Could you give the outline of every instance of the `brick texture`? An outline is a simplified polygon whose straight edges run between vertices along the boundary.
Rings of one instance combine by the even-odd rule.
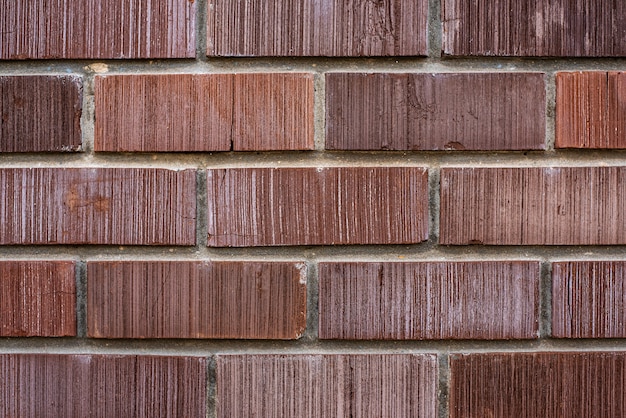
[[[437,364],[435,356],[428,354],[408,354],[404,355],[221,355],[217,357],[216,396],[217,417],[253,416],[274,417],[363,417],[367,416],[388,417],[437,417]]]
[[[443,53],[450,55],[511,56],[602,57],[626,57],[626,4],[619,0],[593,1],[565,0],[480,0],[476,1],[454,0],[442,0],[443,40]]]
[[[288,2],[257,0],[242,2],[235,0],[208,0],[208,56],[396,56],[427,55],[427,0],[417,0],[409,2],[401,0],[296,0]]]
[[[146,261],[126,262],[104,262],[88,262],[88,336],[100,338],[219,338],[294,339],[301,335],[306,325],[306,273],[304,264],[256,262],[150,262]]]
[[[424,168],[359,167],[355,168],[256,168],[208,170],[208,246],[332,245],[337,244],[390,244],[415,243],[427,239],[428,233],[427,174]]]
[[[556,76],[556,148],[626,148],[626,72],[606,72],[595,71],[591,72],[559,72]]]
[[[577,262],[562,262],[552,263],[552,336],[563,338],[626,338],[626,262],[620,261],[579,261]]]
[[[74,151],[79,149],[82,144],[80,122],[82,110],[82,89],[81,78],[76,76],[0,76],[0,152],[29,152]]]
[[[441,170],[441,199],[440,244],[543,245],[599,245],[626,244],[626,231],[623,227],[626,221],[626,169],[622,167],[535,167],[531,168],[445,168]]]
[[[545,96],[544,75],[540,73],[416,73],[412,74],[392,73],[367,74],[363,73],[331,73],[326,76],[326,148],[345,150],[510,150],[543,149],[545,140]]]
[[[26,0],[0,0],[0,10],[4,11],[0,17],[0,59],[96,59],[119,58],[186,58],[195,56],[195,2],[168,0],[90,0],[75,2],[56,0],[37,2]]]
[[[485,262],[375,263],[321,263],[319,269],[319,337],[325,339],[491,339],[537,338],[538,328],[539,262]]]
[[[27,336],[76,336],[76,302],[75,263],[71,261],[0,261],[0,336],[8,337]]]
[[[168,417],[172,416],[201,417],[206,416],[206,360],[201,358],[121,355],[54,355],[32,354],[2,354],[0,358],[0,413],[6,417],[119,417],[123,416],[144,417]]]
[[[626,358],[624,352],[589,352],[581,353],[569,352],[549,353],[508,353],[454,354],[450,360],[450,388],[449,397],[451,418],[490,417],[619,417],[626,415]]]
[[[274,73],[268,74],[196,74],[126,75],[96,76],[95,91],[95,150],[112,152],[125,151],[154,152],[209,151],[292,150],[313,148],[313,75],[304,73]]]
[[[194,170],[177,171],[158,169],[106,168],[83,168],[69,169],[47,168],[2,168],[0,172],[0,184],[4,185],[0,192],[0,244],[97,244],[154,245],[195,245],[195,193],[196,175]]]

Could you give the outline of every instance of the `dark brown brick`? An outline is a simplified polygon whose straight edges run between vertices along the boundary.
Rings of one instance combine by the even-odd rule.
[[[563,338],[626,338],[626,262],[622,261],[574,261],[552,263],[552,336]]]
[[[626,173],[626,167],[532,167],[528,168],[445,168],[441,170],[441,199],[440,242],[447,245],[480,244],[507,245],[603,245],[626,244]]]
[[[39,2],[24,0],[0,0],[0,8],[3,12],[0,16],[0,59],[45,59],[166,58],[190,58],[195,56],[195,6],[193,1],[157,0],[113,0],[68,2],[58,0]]]
[[[156,262],[145,261],[113,262],[88,262],[88,336],[100,338],[239,338],[262,339],[298,339],[306,327],[306,273],[304,264],[280,262]]]
[[[136,245],[195,245],[195,196],[196,172],[192,170],[177,171],[160,169],[120,168],[0,168],[0,184],[4,185],[0,191],[0,244],[103,244]]]
[[[520,339],[538,338],[539,262],[513,261],[509,262],[438,262],[402,263],[398,262],[376,263],[319,263],[319,337],[325,339],[386,339],[401,340],[424,339]]]
[[[170,151],[228,151],[313,149],[313,75],[303,73],[267,73],[263,74],[178,74],[97,76],[95,86],[95,151]]]
[[[343,168],[252,168],[208,170],[208,246],[332,245],[337,244],[390,244],[415,243],[426,240],[428,235],[428,182],[426,169],[417,167],[365,167]]]
[[[590,72],[561,72],[556,74],[556,148],[626,148],[626,72],[605,72],[594,71]]]
[[[370,355],[217,355],[216,398],[217,418],[249,416],[280,417],[433,417],[437,416],[437,393],[438,369],[436,356],[431,354],[405,354],[399,355]]]
[[[401,0],[297,0],[286,2],[255,0],[243,2],[236,0],[208,0],[208,56],[407,56],[427,54],[427,24],[428,0],[405,1]]]
[[[626,3],[620,0],[587,1],[573,0],[482,0],[475,1],[456,0],[442,0],[443,38],[443,53],[450,55],[519,56],[626,57]]]
[[[77,76],[0,76],[0,152],[30,152],[77,151],[82,144],[80,123],[82,108],[82,89],[81,78]]]
[[[76,302],[75,263],[71,261],[0,261],[0,336],[76,336]]]
[[[379,73],[375,74],[355,73],[332,73],[326,75],[326,148],[346,150],[521,150],[544,148],[545,128],[545,88],[544,75],[540,73],[412,73]]]
[[[449,401],[450,418],[497,417],[588,417],[609,418],[626,416],[626,352],[571,352],[545,353],[489,353],[452,355],[450,361],[451,371]]]
[[[153,417],[206,417],[206,360],[202,358],[122,355],[55,355],[33,354],[2,354],[0,358],[0,414],[4,417]]]

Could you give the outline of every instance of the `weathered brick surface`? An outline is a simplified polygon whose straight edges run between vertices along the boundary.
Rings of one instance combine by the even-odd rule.
[[[445,168],[441,170],[441,198],[440,243],[457,245],[470,244],[515,245],[599,245],[626,244],[626,231],[623,227],[626,222],[626,167],[533,167],[529,168]]]
[[[72,169],[50,168],[2,168],[0,172],[0,184],[4,185],[0,191],[0,244],[107,244],[144,245],[195,245],[195,196],[196,172],[192,170],[177,171],[160,169],[107,168],[78,168]]]
[[[590,71],[586,72],[560,72],[556,74],[556,148],[626,148],[626,72],[611,72]]]
[[[544,74],[537,73],[328,73],[326,79],[326,148],[336,150],[512,150],[543,149],[545,145],[545,89]]]
[[[75,263],[71,261],[0,261],[0,336],[8,337],[29,336],[42,336],[47,337],[76,335],[76,294]]]
[[[3,12],[0,16],[0,59],[55,59],[158,58],[189,58],[195,56],[195,5],[193,1],[157,0],[91,0],[72,2],[57,0],[37,2],[26,0],[0,0],[0,8]]]
[[[149,152],[154,151],[180,152],[185,151],[222,151],[283,150],[313,149],[313,74],[299,73],[270,73],[266,74],[170,74],[97,76],[95,86],[96,105],[95,116],[95,150],[112,152],[125,151]]]
[[[374,2],[367,0],[296,0],[288,2],[257,0],[242,2],[235,0],[208,0],[207,44],[209,56],[395,56],[427,55],[427,30],[428,0],[407,1],[399,0],[382,0]]]
[[[421,168],[370,167],[329,168],[249,168],[208,170],[208,246],[334,245],[339,244],[391,244],[414,243],[426,240],[428,235],[427,172]]]
[[[511,262],[451,262],[408,263],[404,262],[374,263],[321,263],[319,267],[319,337],[325,339],[493,339],[538,338],[539,262]]]
[[[2,354],[0,358],[0,413],[6,417],[119,417],[124,416],[149,417],[177,416],[192,417],[206,417],[206,360],[202,358],[122,355],[89,355]]]
[[[438,366],[434,355],[429,354],[373,355],[217,355],[216,388],[217,417],[252,416],[277,417],[333,417],[342,416],[363,417],[367,416],[388,417],[437,417],[437,376]]]
[[[156,261],[112,262],[88,262],[88,336],[100,338],[211,338],[294,339],[301,335],[306,325],[306,271],[303,264],[258,262],[166,262]]]

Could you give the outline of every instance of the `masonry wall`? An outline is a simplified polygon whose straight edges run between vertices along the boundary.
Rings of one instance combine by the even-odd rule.
[[[0,0],[0,415],[14,417],[104,416],[310,417],[621,417],[626,416],[626,80],[626,6],[622,1],[372,0],[109,0],[85,2]]]

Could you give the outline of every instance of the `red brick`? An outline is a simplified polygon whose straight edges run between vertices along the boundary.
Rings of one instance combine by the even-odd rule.
[[[195,196],[196,172],[192,170],[176,171],[161,169],[117,168],[0,168],[0,184],[4,185],[0,192],[0,244],[113,244],[136,245],[195,245]]]
[[[449,397],[450,418],[481,417],[621,417],[626,416],[626,352],[569,352],[545,353],[489,353],[452,355],[450,361],[451,371]]]
[[[403,263],[394,262],[380,263],[321,263],[319,269],[319,336],[323,339],[382,339],[405,340],[436,339],[505,339],[538,338],[539,262],[513,261],[509,262],[438,262]]]
[[[556,148],[626,148],[626,76],[626,72],[606,72],[592,71],[590,72],[561,72],[556,74]]]
[[[468,244],[518,245],[603,245],[626,244],[626,231],[623,227],[626,223],[626,167],[534,167],[530,168],[445,168],[441,170],[441,202],[440,243],[457,245]]]
[[[306,272],[303,264],[270,262],[167,262],[154,261],[115,262],[88,262],[88,336],[100,338],[241,338],[264,339],[298,339],[306,327]]]
[[[456,0],[442,0],[443,37],[443,53],[449,55],[514,56],[601,57],[626,57],[626,4],[619,0],[593,1],[565,0],[480,0],[476,1]]]
[[[195,6],[193,1],[155,0],[91,0],[75,2],[56,0],[40,2],[25,0],[0,0],[0,42],[0,59],[57,59],[156,58],[190,58],[195,56]]]
[[[427,25],[428,1],[379,0],[374,2],[369,0],[298,0],[287,2],[256,0],[243,2],[236,0],[208,0],[208,56],[406,56],[427,54]]]
[[[303,73],[268,73],[264,74],[177,74],[97,76],[95,86],[95,150],[112,152],[123,151],[149,152],[154,151],[228,151],[313,149],[313,75]]]
[[[206,360],[202,358],[122,355],[56,355],[34,354],[2,354],[0,358],[0,414],[4,417],[122,417],[126,416],[147,417],[206,417]]]
[[[25,336],[76,336],[76,300],[75,263],[71,261],[0,261],[0,336],[8,337]]]
[[[428,182],[426,169],[417,167],[374,167],[328,168],[252,168],[208,170],[208,246],[332,245],[337,244],[390,244],[415,243],[426,240],[428,235]]]
[[[577,262],[558,262],[552,264],[552,335],[561,338],[626,338],[626,262],[620,261],[579,261]]]
[[[514,150],[543,149],[545,140],[545,88],[544,75],[540,73],[379,73],[375,74],[357,73],[331,73],[326,75],[326,148],[346,150],[450,150]]]
[[[81,78],[77,76],[0,76],[0,152],[30,152],[77,151],[82,144],[80,123],[82,108],[82,91]]]
[[[217,417],[261,416],[266,417],[365,417],[437,417],[437,393],[438,369],[436,356],[431,354],[371,355],[217,355],[216,397]]]

